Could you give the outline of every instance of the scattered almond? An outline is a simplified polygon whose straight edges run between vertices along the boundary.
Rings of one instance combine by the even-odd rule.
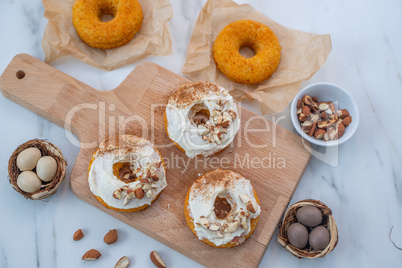
[[[110,245],[111,244],[112,244],[116,242],[118,238],[117,231],[118,230],[114,229],[112,230],[111,230],[105,235],[103,240],[104,240],[105,243]]]
[[[216,124],[223,128],[228,128],[230,124],[230,121],[226,120],[224,121],[220,122],[222,123]]]
[[[129,203],[130,199],[130,196],[128,195],[126,195],[124,199],[124,201],[123,205],[125,206]]]
[[[240,238],[241,237],[237,236],[233,238],[231,242],[234,243],[239,243],[240,239]]]
[[[82,239],[84,236],[84,235],[81,229],[79,229],[74,233],[73,238],[74,241],[78,241]]]
[[[210,227],[209,226],[209,220],[203,216],[199,218],[199,220],[200,224],[206,228]]]
[[[211,223],[208,228],[209,230],[214,231],[218,231],[220,227],[217,223]]]
[[[239,197],[241,201],[245,204],[247,204],[251,202],[252,201],[250,197],[246,194],[241,194]]]
[[[127,199],[133,199],[135,195],[134,190],[130,188],[127,190],[127,196],[125,196],[129,198]]]
[[[248,211],[252,213],[256,213],[257,209],[257,204],[253,199],[252,202],[251,201],[248,205],[247,203],[247,207],[246,207]]]
[[[149,178],[142,178],[141,177],[140,182],[144,184],[150,183],[150,182]]]
[[[235,221],[231,223],[230,222],[227,228],[226,227],[225,232],[230,233],[234,233],[232,232],[236,231],[239,226],[239,221]]]
[[[122,196],[121,193],[120,189],[117,190],[113,192],[113,197],[116,199],[121,199]]]
[[[150,258],[154,265],[159,268],[166,268],[166,264],[165,263],[160,256],[157,251],[156,252],[155,250],[150,253]]]
[[[92,249],[88,251],[82,256],[82,260],[89,261],[91,261],[99,259],[101,257],[101,253],[98,251],[94,249]]]
[[[119,259],[115,266],[115,268],[127,268],[130,262],[128,257],[127,256],[123,256],[123,257]]]
[[[247,220],[247,218],[243,218],[241,222],[241,227],[246,230],[248,230],[249,226]]]
[[[155,181],[159,181],[159,177],[155,174],[153,176],[152,174],[150,178]]]
[[[144,196],[144,191],[143,189],[139,187],[140,188],[136,188],[134,191],[135,197],[139,199],[142,199]]]

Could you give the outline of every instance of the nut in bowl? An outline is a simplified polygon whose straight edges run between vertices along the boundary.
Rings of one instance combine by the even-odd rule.
[[[356,130],[359,122],[359,113],[358,108],[354,99],[346,90],[336,85],[328,83],[317,83],[306,87],[300,90],[292,102],[290,111],[292,123],[299,134],[310,143],[321,146],[335,146],[343,143],[352,137]]]

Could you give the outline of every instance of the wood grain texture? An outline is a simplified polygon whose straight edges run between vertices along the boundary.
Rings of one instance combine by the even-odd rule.
[[[100,92],[40,61],[26,54],[20,54],[13,59],[0,78],[1,90],[4,96],[61,126],[72,131],[80,139],[81,147],[70,178],[71,189],[81,199],[202,264],[208,267],[258,267],[285,209],[289,202],[310,159],[310,155],[304,148],[300,137],[243,108],[239,108],[241,123],[240,131],[231,145],[218,155],[206,158],[200,157],[191,160],[170,142],[165,132],[163,124],[163,113],[169,97],[179,85],[189,81],[153,63],[140,63],[116,89],[105,92]],[[89,160],[99,144],[106,136],[122,133],[138,135],[151,140],[163,154],[167,168],[167,176],[168,186],[154,204],[143,212],[123,213],[107,209],[100,204],[90,192],[87,181],[87,172]],[[253,235],[242,245],[234,248],[224,249],[213,248],[201,242],[195,237],[187,226],[184,218],[183,205],[187,190],[200,174],[218,168],[227,168],[238,172],[250,180],[260,198],[262,210],[259,223]],[[24,78],[18,79],[15,73],[22,69],[26,74]]]

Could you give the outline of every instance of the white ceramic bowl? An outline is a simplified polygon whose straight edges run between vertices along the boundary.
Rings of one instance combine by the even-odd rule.
[[[359,113],[358,108],[356,102],[352,96],[344,89],[336,85],[329,83],[316,83],[308,86],[298,92],[298,93],[292,102],[290,110],[291,118],[293,124],[298,133],[305,139],[311,143],[322,146],[335,146],[343,143],[352,137],[356,130],[358,126],[359,122]],[[345,128],[345,133],[340,139],[328,141],[320,140],[314,138],[309,136],[302,131],[298,118],[297,111],[297,101],[302,98],[306,94],[312,97],[317,97],[319,101],[332,101],[338,109],[347,109],[352,118],[352,121],[349,126]]]

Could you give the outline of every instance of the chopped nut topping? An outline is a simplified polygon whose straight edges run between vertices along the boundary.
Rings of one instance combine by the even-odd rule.
[[[220,227],[218,223],[212,223],[210,224],[208,229],[212,231],[218,231]]]

